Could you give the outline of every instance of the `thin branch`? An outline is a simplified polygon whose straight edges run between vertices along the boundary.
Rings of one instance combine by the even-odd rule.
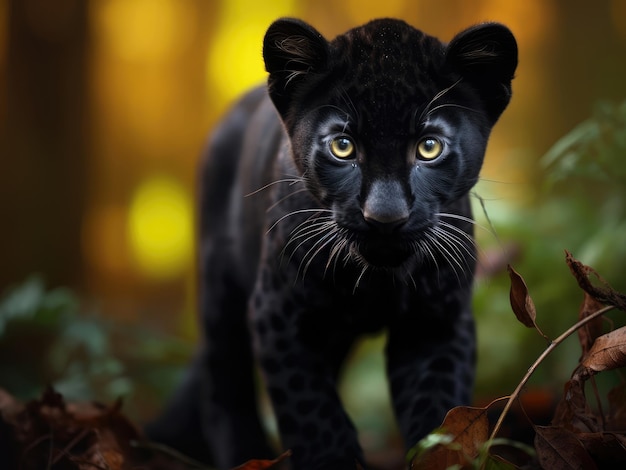
[[[576,323],[568,329],[557,338],[551,342],[544,352],[539,356],[529,369],[514,391],[510,396],[505,406],[498,419],[490,436],[490,440],[493,440],[501,428],[503,421],[514,401],[519,395],[529,379],[539,365],[559,344],[576,331],[590,321],[616,308],[615,306],[609,305],[597,311]]]

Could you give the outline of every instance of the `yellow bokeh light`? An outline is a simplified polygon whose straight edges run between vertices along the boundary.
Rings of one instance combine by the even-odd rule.
[[[209,58],[208,65],[212,80],[220,89],[221,93],[215,95],[222,96],[228,101],[235,97],[248,88],[260,82],[265,75],[264,66],[261,54],[261,47],[263,36],[267,26],[265,23],[246,23],[238,26],[235,33],[227,33],[218,36],[212,44],[212,52]]]
[[[182,273],[190,263],[193,244],[192,202],[190,197],[180,184],[167,177],[157,176],[148,179],[140,185],[133,196],[128,215],[128,236],[134,258],[142,272],[152,278],[163,279],[175,277]]]
[[[96,36],[105,45],[105,50],[119,58],[129,61],[154,63],[169,59],[174,55],[181,52],[192,42],[195,31],[195,8],[193,2],[186,0],[96,0],[92,10]]]
[[[231,101],[247,89],[262,82],[266,75],[262,55],[262,43],[265,32],[272,21],[281,16],[293,16],[295,12],[295,0],[283,0],[270,3],[262,3],[252,0],[233,0],[224,3],[219,23],[219,27],[213,38],[207,61],[207,73],[210,96],[217,97],[221,102],[212,104],[216,106],[221,106]]]

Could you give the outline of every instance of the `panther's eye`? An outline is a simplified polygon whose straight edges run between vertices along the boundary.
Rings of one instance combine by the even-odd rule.
[[[440,156],[443,150],[443,144],[437,139],[430,137],[421,140],[418,144],[417,149],[418,153],[417,157],[422,160],[428,161],[433,160]]]
[[[333,139],[330,145],[330,150],[334,156],[340,159],[347,159],[352,158],[355,150],[355,146],[351,139],[345,136],[341,136]]]

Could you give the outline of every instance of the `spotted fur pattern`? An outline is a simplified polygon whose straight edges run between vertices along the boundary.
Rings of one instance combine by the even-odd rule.
[[[205,340],[188,378],[164,416],[148,430],[151,436],[200,457],[211,457],[220,468],[230,468],[246,460],[271,455],[257,415],[252,368],[257,361],[277,418],[282,446],[292,450],[291,464],[295,469],[350,468],[365,464],[354,427],[341,405],[336,386],[342,363],[357,337],[385,329],[388,334],[387,369],[395,413],[407,447],[438,426],[449,408],[470,402],[474,371],[475,336],[470,304],[476,253],[468,193],[477,182],[490,130],[508,103],[517,59],[516,41],[506,27],[491,23],[471,27],[446,45],[398,20],[376,20],[327,42],[314,28],[298,20],[282,19],[271,25],[264,40],[264,57],[269,76],[267,89],[256,89],[243,98],[219,126],[209,145],[201,177],[201,307]]]

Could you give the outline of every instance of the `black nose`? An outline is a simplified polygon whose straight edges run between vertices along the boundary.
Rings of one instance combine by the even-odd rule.
[[[377,181],[372,186],[364,202],[362,209],[364,220],[373,228],[382,233],[390,233],[397,230],[409,220],[409,209],[407,200],[399,183],[392,181]]]
[[[364,209],[363,215],[366,222],[378,231],[382,233],[392,233],[404,225],[408,220],[408,213],[403,212],[395,214],[370,214]]]

